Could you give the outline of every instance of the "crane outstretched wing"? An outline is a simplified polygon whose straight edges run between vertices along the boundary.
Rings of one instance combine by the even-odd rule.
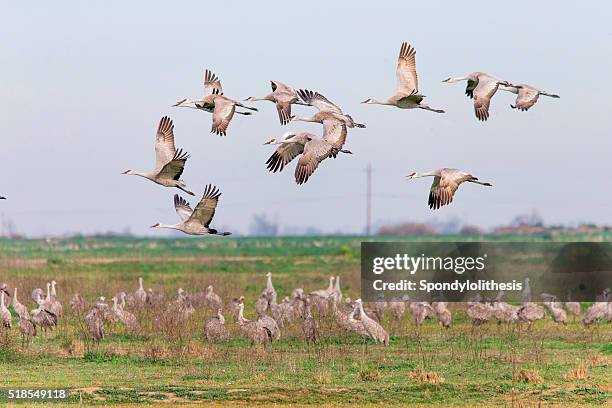
[[[295,174],[295,179],[297,184],[301,184],[305,183],[318,167],[319,163],[330,156],[334,150],[332,144],[325,140],[321,139],[313,139],[304,145],[304,152],[300,158],[296,167]]]
[[[268,170],[272,172],[282,171],[285,166],[304,151],[304,145],[297,143],[291,143],[289,144],[284,144],[278,147],[275,151],[269,158],[266,163]]]
[[[231,101],[224,97],[220,96],[215,98],[215,104],[213,114],[213,119],[211,132],[220,135],[225,136],[227,129],[232,118],[235,112],[235,104]]]
[[[222,95],[223,93],[222,86],[219,78],[210,70],[206,69],[204,76],[204,97],[213,94]]]
[[[158,177],[164,179],[172,179],[178,181],[184,170],[185,165],[187,160],[190,156],[187,152],[183,152],[181,148],[175,152],[175,153],[172,159],[168,162],[161,168],[159,172]]]
[[[494,78],[479,78],[478,83],[472,92],[474,99],[474,104],[475,114],[478,119],[485,122],[489,116],[489,108],[491,99],[498,89],[498,81]]]
[[[539,97],[539,92],[535,89],[522,85],[518,91],[518,95],[516,99],[514,107],[522,111],[526,111],[534,105],[537,101]]]
[[[208,227],[214,216],[218,201],[221,194],[217,187],[209,184],[206,187],[202,198],[197,205],[189,218],[189,221],[196,221],[206,227]]]
[[[169,117],[165,116],[160,119],[156,135],[155,152],[156,150],[156,165],[155,167],[158,171],[175,157],[176,151],[173,132],[174,126],[172,121]]]
[[[438,209],[442,206],[449,204],[453,201],[454,195],[460,184],[468,180],[473,178],[473,176],[465,172],[454,169],[443,169],[439,176],[434,177],[434,180],[430,189],[428,204],[431,209]]]
[[[298,96],[307,104],[315,107],[320,111],[328,111],[337,113],[342,114],[342,110],[338,106],[333,103],[320,93],[305,89],[300,89],[298,92]]]
[[[403,94],[410,95],[414,93],[418,93],[418,79],[416,69],[416,51],[411,45],[406,42],[401,45],[396,71],[397,83],[397,94]]]
[[[193,211],[187,201],[181,197],[177,193],[174,196],[174,206],[177,213],[183,222],[189,219]]]

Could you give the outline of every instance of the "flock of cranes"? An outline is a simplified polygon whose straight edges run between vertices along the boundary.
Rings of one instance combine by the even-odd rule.
[[[269,101],[275,104],[281,126],[296,121],[320,123],[323,128],[322,136],[306,132],[286,132],[282,138],[269,140],[265,145],[278,146],[265,163],[270,172],[281,172],[290,162],[299,157],[294,173],[295,181],[299,186],[311,178],[321,162],[329,158],[337,158],[340,153],[353,154],[343,146],[347,143],[348,129],[367,127],[356,121],[336,104],[319,92],[306,89],[296,89],[279,81],[271,80],[272,92],[262,97],[248,96],[244,101]],[[478,120],[485,121],[489,118],[489,108],[493,97],[499,89],[517,94],[516,102],[510,107],[526,111],[532,107],[541,95],[558,98],[558,95],[542,91],[525,84],[514,84],[481,72],[474,72],[465,76],[447,78],[443,82],[467,81],[466,95],[474,100],[475,114]],[[194,195],[181,178],[189,157],[188,153],[175,147],[173,121],[164,115],[158,126],[155,143],[156,159],[155,168],[148,172],[140,172],[130,169],[122,174],[140,176],[165,187],[177,188],[190,195]],[[257,110],[225,95],[219,76],[206,68],[204,75],[204,96],[200,99],[183,98],[172,106],[199,110],[213,114],[211,132],[225,136],[234,114],[250,115]],[[415,49],[405,41],[401,46],[396,69],[397,87],[394,95],[384,100],[369,98],[361,103],[395,106],[402,109],[420,109],[444,114],[444,109],[433,108],[423,102],[425,97],[419,91]],[[156,223],[152,227],[177,229],[191,235],[229,235],[229,232],[220,233],[210,226],[221,194],[216,186],[208,185],[194,211],[181,196],[175,195],[173,204],[182,222],[175,224]],[[441,168],[433,171],[420,173],[412,172],[408,179],[429,176],[434,177],[430,190],[428,204],[431,209],[437,209],[452,202],[455,192],[464,181],[492,187],[491,183],[481,182],[468,172],[451,168]],[[317,112],[310,116],[292,114],[292,105],[301,105],[316,108]]]
[[[148,316],[152,317],[155,330],[160,333],[167,324],[177,327],[191,319],[197,308],[206,307],[212,316],[204,321],[203,334],[209,342],[225,341],[233,335],[226,325],[224,311],[231,313],[242,335],[253,344],[266,344],[280,339],[282,330],[291,324],[300,324],[304,339],[308,342],[317,342],[321,336],[321,318],[329,317],[341,330],[372,339],[376,343],[389,346],[389,334],[382,324],[386,311],[398,322],[408,309],[412,313],[415,326],[420,327],[426,319],[437,319],[441,327],[448,328],[452,325],[453,313],[441,294],[433,302],[415,301],[406,296],[387,300],[381,297],[367,307],[361,299],[353,301],[342,294],[339,276],[330,276],[328,287],[305,294],[304,288],[297,288],[279,304],[278,295],[272,282],[272,273],[267,273],[266,286],[255,303],[256,319],[245,318],[245,300],[242,296],[225,303],[210,284],[204,292],[189,293],[179,287],[176,300],[166,300],[163,292],[144,289],[142,277],[135,291],[122,291],[112,296],[112,306],[107,303],[105,297],[100,297],[89,307],[79,293],[73,294],[69,304],[74,316],[85,321],[89,338],[98,342],[106,336],[108,326],[123,325],[129,333],[142,334],[141,320]],[[505,302],[503,290],[493,299],[488,300],[476,295],[463,304],[473,328],[489,322],[530,325],[546,316],[545,308],[533,301],[527,277],[519,306]],[[19,328],[24,343],[37,335],[37,327],[51,331],[61,322],[64,312],[56,291],[56,281],[50,281],[46,287],[46,293],[40,288],[32,290],[32,298],[38,307],[30,311],[17,298],[17,287],[13,288],[12,306],[19,319]],[[568,315],[581,319],[586,328],[600,321],[612,321],[612,303],[607,288],[583,314],[579,303],[569,300],[562,302],[553,295],[544,293],[539,296],[555,323],[568,324]],[[9,308],[9,287],[4,283],[0,288],[0,321],[4,329],[11,329],[13,319]]]

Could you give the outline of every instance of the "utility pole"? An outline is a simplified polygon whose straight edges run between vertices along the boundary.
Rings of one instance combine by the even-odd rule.
[[[367,177],[366,186],[366,224],[365,235],[370,237],[371,233],[372,203],[372,167],[370,162],[366,169],[366,179]]]

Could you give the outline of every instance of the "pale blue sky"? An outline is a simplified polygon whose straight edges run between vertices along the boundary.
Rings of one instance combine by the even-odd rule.
[[[300,2],[69,2],[55,1],[29,5],[3,1],[0,29],[3,128],[0,191],[10,199],[0,204],[0,212],[15,223],[19,231],[34,236],[130,229],[137,234],[150,234],[149,224],[178,220],[172,206],[173,191],[138,178],[119,175],[126,169],[149,170],[153,163],[154,131],[161,116],[168,115],[174,120],[176,144],[192,154],[183,178],[199,196],[207,182],[217,184],[223,193],[214,225],[246,233],[254,213],[267,213],[285,225],[317,227],[324,231],[361,232],[364,225],[365,166],[371,162],[374,168],[374,222],[446,220],[453,217],[485,227],[506,223],[515,215],[537,209],[549,223],[612,222],[612,190],[610,186],[611,122],[608,78],[612,69],[612,30],[609,26],[610,6],[601,2],[386,2]],[[307,184],[298,188],[293,181],[293,164],[281,174],[268,174],[264,164],[272,150],[262,142],[290,130],[321,132],[320,125],[296,123],[281,128],[273,104],[258,102],[259,114],[234,118],[226,138],[210,134],[210,114],[169,107],[180,97],[200,97],[203,69],[210,68],[221,77],[226,95],[237,98],[268,93],[270,78],[321,91],[368,128],[351,130],[346,147],[355,154],[324,162]],[[471,102],[463,95],[464,84],[442,84],[440,80],[479,69],[512,82],[524,82],[561,95],[561,100],[543,99],[528,113],[511,110],[512,94],[500,93],[493,100],[490,120],[484,124],[475,119]],[[446,115],[358,104],[368,97],[386,98],[395,91],[395,61],[402,40],[411,42],[416,49],[421,91],[432,106],[446,108]],[[434,213],[426,206],[430,179],[407,182],[403,176],[413,170],[425,171],[444,166],[462,168],[495,185],[492,190],[473,185],[462,186],[453,204]],[[311,109],[298,107],[295,112],[308,113]]]

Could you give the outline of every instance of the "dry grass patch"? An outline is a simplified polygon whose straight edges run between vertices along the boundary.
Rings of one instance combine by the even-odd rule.
[[[583,380],[587,378],[588,376],[588,372],[585,367],[584,363],[581,362],[577,368],[574,368],[570,370],[565,374],[563,378],[567,381],[574,381]]]
[[[168,359],[170,355],[166,347],[156,342],[152,342],[146,346],[143,353],[145,358],[154,361],[159,361],[163,360]]]
[[[314,382],[321,385],[325,385],[331,383],[332,377],[331,372],[329,371],[320,371],[314,374]]]
[[[421,383],[433,384],[445,382],[445,379],[435,372],[431,371],[427,371],[420,368],[418,368],[411,371],[407,374],[408,379]]]
[[[524,369],[519,372],[519,373],[517,377],[517,380],[521,382],[532,384],[541,384],[543,383],[543,379],[542,377],[537,370],[533,369]]]
[[[362,381],[369,382],[376,381],[380,381],[382,378],[382,374],[377,369],[367,368],[363,368],[359,371],[358,378]]]
[[[588,365],[592,367],[597,366],[607,366],[612,364],[612,359],[608,357],[604,356],[593,356],[595,357],[591,357],[588,361]]]

